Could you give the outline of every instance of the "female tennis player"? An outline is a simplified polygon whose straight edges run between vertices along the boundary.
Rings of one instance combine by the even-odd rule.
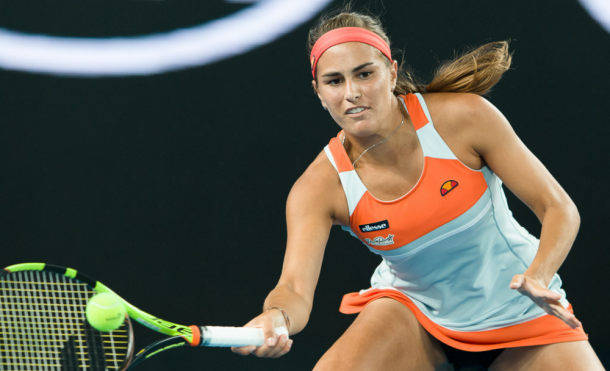
[[[292,335],[301,331],[309,319],[325,247],[332,224],[337,224],[363,242],[368,249],[384,258],[371,278],[371,287],[345,296],[340,309],[343,313],[359,313],[356,320],[317,363],[315,370],[451,370],[450,363],[492,370],[604,370],[567,298],[556,273],[571,248],[579,227],[579,214],[572,200],[535,156],[521,142],[503,115],[481,95],[487,93],[509,67],[511,59],[506,42],[489,43],[439,67],[432,82],[423,87],[392,58],[388,39],[377,18],[348,11],[322,18],[309,33],[313,86],[321,102],[341,129],[293,186],[287,202],[288,241],[282,275],[276,288],[266,297],[264,312],[245,326],[263,328],[267,338],[265,346],[236,348],[234,352],[262,357],[280,357],[290,350],[293,340],[273,335],[273,328],[286,325]],[[540,241],[531,235],[512,218],[502,188],[502,182],[528,206],[542,222]]]

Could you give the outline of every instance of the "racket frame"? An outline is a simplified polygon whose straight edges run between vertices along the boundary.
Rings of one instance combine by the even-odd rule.
[[[115,295],[120,299],[126,310],[126,316],[146,327],[154,331],[170,336],[170,337],[151,344],[132,357],[134,344],[130,344],[129,355],[125,366],[122,370],[127,370],[131,369],[143,361],[162,351],[173,348],[186,345],[196,346],[201,345],[201,329],[197,326],[184,326],[161,319],[139,309],[122,298],[112,290],[102,283],[85,274],[81,273],[74,269],[45,263],[23,263],[9,266],[0,271],[0,277],[12,273],[26,271],[50,271],[74,279],[78,280],[86,284],[94,291],[98,293],[110,293]],[[131,321],[126,321],[128,324],[128,331],[132,332]]]

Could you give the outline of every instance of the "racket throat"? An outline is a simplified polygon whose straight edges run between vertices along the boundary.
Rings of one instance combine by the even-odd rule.
[[[189,326],[190,330],[191,328],[192,334],[190,340],[188,337],[184,336],[183,337],[187,343],[188,342],[191,346],[201,346],[202,340],[202,338],[203,340],[201,327],[194,325]]]

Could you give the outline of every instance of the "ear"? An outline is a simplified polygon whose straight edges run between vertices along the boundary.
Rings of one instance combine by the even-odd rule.
[[[312,80],[312,86],[315,92],[320,100],[323,107],[326,108],[327,108],[327,106],[324,101],[317,86],[317,84],[315,80]]]
[[[396,87],[397,82],[398,70],[398,65],[397,60],[394,60],[392,63],[390,70],[391,72],[391,87],[392,93]]]

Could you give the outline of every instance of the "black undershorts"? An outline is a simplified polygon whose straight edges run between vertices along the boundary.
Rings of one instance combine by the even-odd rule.
[[[456,371],[458,371],[462,368],[469,368],[467,370],[486,371],[488,368],[502,352],[505,349],[498,349],[480,352],[470,352],[457,349],[440,342],[440,344],[448,359],[448,362],[454,365]]]

